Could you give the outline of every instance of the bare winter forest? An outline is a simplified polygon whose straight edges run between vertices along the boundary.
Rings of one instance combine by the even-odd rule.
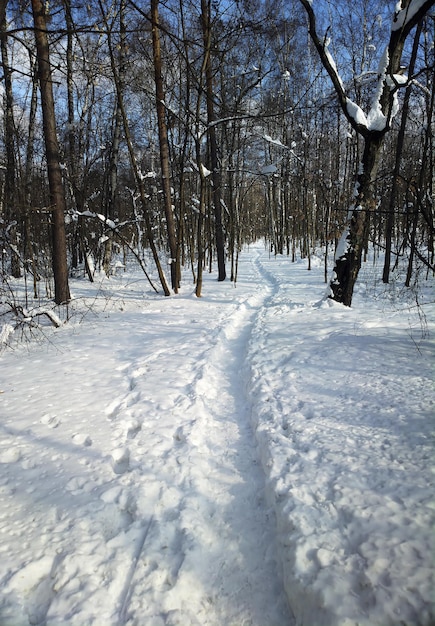
[[[2,314],[24,315],[9,277],[25,277],[27,301],[53,299],[57,305],[70,300],[69,277],[83,274],[92,281],[95,271],[115,272],[127,254],[134,256],[156,291],[169,295],[179,290],[182,267],[190,267],[197,295],[201,296],[203,272],[216,267],[218,280],[237,279],[237,256],[243,245],[265,237],[274,252],[310,259],[313,250],[336,251],[334,268],[325,266],[325,281],[330,280],[330,297],[349,306],[362,260],[370,245],[383,254],[378,274],[386,284],[398,263],[406,267],[405,286],[421,280],[434,269],[433,224],[434,172],[433,118],[434,102],[434,19],[433,0],[353,1],[183,0],[98,0],[90,3],[79,0],[0,0],[1,83],[0,178],[0,219]]]
[[[433,460],[435,388],[433,384],[434,272],[434,0],[0,0],[0,485],[0,626],[397,626],[435,626],[433,548],[434,509]]]

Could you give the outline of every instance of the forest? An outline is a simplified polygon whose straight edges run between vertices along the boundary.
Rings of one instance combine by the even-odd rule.
[[[398,2],[305,0],[200,0],[98,0],[90,3],[79,0],[0,0],[1,83],[0,180],[0,240],[3,307],[19,315],[12,280],[25,278],[26,300],[54,299],[57,305],[70,301],[69,277],[82,275],[93,281],[98,270],[110,275],[124,266],[126,256],[135,258],[154,290],[167,296],[180,290],[182,268],[192,275],[196,295],[201,297],[204,272],[217,270],[217,279],[237,281],[238,255],[244,245],[264,237],[274,253],[310,259],[313,251],[324,250],[326,283],[330,279],[330,297],[350,307],[359,269],[371,246],[379,259],[378,278],[387,284],[400,264],[406,288],[434,273],[433,210],[434,188],[434,1],[402,0]],[[327,266],[334,251],[335,267]]]
[[[435,526],[433,457],[435,389],[433,382],[434,326],[434,0],[0,0],[0,413],[0,626],[375,626],[435,626],[433,531]]]

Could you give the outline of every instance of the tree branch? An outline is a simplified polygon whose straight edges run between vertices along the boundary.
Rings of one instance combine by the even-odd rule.
[[[328,50],[328,46],[325,38],[321,39],[318,34],[317,30],[316,17],[310,0],[300,0],[306,12],[308,19],[308,27],[309,33],[319,55],[320,59],[332,82],[342,110],[346,118],[355,131],[365,137],[368,132],[367,126],[362,121],[358,121],[358,117],[355,113],[355,110],[349,107],[350,100],[347,98],[343,83],[339,75],[334,61]]]

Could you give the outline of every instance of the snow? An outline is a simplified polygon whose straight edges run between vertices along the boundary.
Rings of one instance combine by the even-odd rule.
[[[394,87],[397,85],[399,85],[403,86],[407,84],[408,80],[408,76],[403,74],[393,74],[393,79],[389,85],[389,86]]]
[[[421,8],[426,0],[410,0],[409,4],[404,8],[402,10],[402,1],[397,2],[395,10],[395,14],[393,20],[392,27],[392,31],[399,30],[407,25]]]
[[[367,116],[359,106],[348,98],[346,100],[346,106],[349,116],[353,118],[355,122],[371,131],[384,131],[387,125],[395,116],[398,112],[399,108],[397,93],[394,94],[391,109],[388,116],[383,113],[381,105],[381,100],[385,83],[386,82],[390,89],[397,89],[397,85],[387,74],[389,60],[388,47],[386,47],[379,62],[378,69],[378,78],[377,85],[371,106]],[[406,83],[406,78],[405,81],[400,80],[400,84]]]
[[[9,338],[14,332],[14,328],[11,324],[5,323],[7,324],[3,324],[2,328],[0,330],[0,347],[3,343],[7,343],[7,342]]]
[[[386,47],[382,56],[381,57],[378,68],[378,78],[377,87],[373,99],[372,105],[367,116],[367,127],[371,130],[383,131],[386,127],[388,120],[387,116],[382,111],[381,105],[380,103],[386,79],[388,80],[386,73],[388,68],[389,60],[388,47]]]
[[[383,131],[386,126],[388,121],[387,117],[383,114],[380,106],[379,101],[376,101],[370,110],[367,116],[367,125],[369,130],[376,131]]]
[[[385,292],[373,282],[373,265],[364,265],[351,309],[323,299],[323,260],[313,257],[309,272],[306,261],[270,256],[260,243],[241,253],[238,284],[216,281],[216,275],[204,275],[203,298],[196,299],[186,281],[179,295],[165,298],[150,291],[146,278],[131,270],[96,284],[73,279],[69,322],[56,329],[48,324],[43,338],[4,349],[0,356],[1,435],[0,440],[0,623],[4,626],[46,625],[129,626],[219,626],[364,625],[429,624],[434,618],[433,530],[435,513],[433,485],[433,413],[435,397],[431,367],[433,339],[422,334],[421,311],[405,302],[391,284]],[[427,327],[434,330],[435,305],[425,304]]]
[[[154,171],[150,171],[144,174],[144,173],[139,171],[139,175],[142,180],[144,180],[148,178],[156,179],[157,177],[157,173]]]
[[[348,251],[349,247],[349,230],[350,229],[346,228],[341,235],[336,248],[335,255],[335,259],[339,259],[346,255]],[[349,211],[350,212],[354,210],[354,208],[350,208]]]
[[[112,229],[116,229],[116,223],[112,220],[110,218],[106,218],[104,215],[96,213],[96,214],[93,215],[96,217],[110,228]]]
[[[324,46],[324,53],[328,60],[331,69],[335,75],[338,82],[343,90],[344,92],[344,87],[343,82],[338,72],[338,70],[334,59],[328,49],[328,47],[330,43],[329,39],[328,41],[325,41]]]
[[[354,102],[348,98],[346,98],[346,108],[349,115],[357,124],[362,126],[367,127],[367,118],[363,110]]]
[[[265,140],[270,143],[276,145],[280,147],[287,148],[279,139],[274,139],[270,136],[266,134],[266,135],[263,136],[264,140]]]
[[[206,178],[211,175],[212,172],[201,163],[200,165],[200,169],[203,177]]]

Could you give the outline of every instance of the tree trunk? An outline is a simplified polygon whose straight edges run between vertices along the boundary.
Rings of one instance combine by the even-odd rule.
[[[206,64],[205,68],[208,135],[213,186],[212,193],[214,209],[215,223],[215,238],[218,266],[218,280],[223,282],[226,278],[225,257],[225,242],[222,219],[221,192],[221,178],[218,154],[215,124],[213,78],[211,56],[211,27],[210,0],[201,0],[201,13]]]
[[[201,297],[202,293],[204,258],[204,223],[205,201],[205,189],[204,182],[201,178],[200,202],[197,226],[197,269],[195,293],[196,297]]]
[[[21,270],[19,256],[16,251],[17,249],[17,240],[16,225],[12,225],[12,222],[18,222],[18,217],[16,210],[16,199],[16,173],[15,142],[14,103],[12,87],[12,71],[9,62],[7,42],[6,23],[6,16],[5,12],[6,6],[6,1],[0,11],[0,39],[1,55],[4,84],[4,136],[6,159],[5,184],[4,187],[4,211],[6,219],[11,247],[11,274],[15,277],[21,277]]]
[[[151,10],[153,53],[155,81],[156,105],[158,123],[158,127],[163,196],[167,230],[169,249],[171,257],[170,261],[171,281],[171,286],[176,294],[179,287],[178,281],[179,271],[179,256],[173,210],[172,203],[169,146],[166,120],[165,97],[163,82],[158,8],[159,0],[151,0]]]
[[[152,230],[151,222],[147,207],[147,197],[142,176],[138,165],[136,155],[133,146],[128,119],[124,104],[124,96],[119,76],[119,71],[116,63],[111,38],[108,39],[111,68],[115,85],[117,100],[122,119],[124,133],[133,172],[140,197],[146,229],[147,238],[154,261],[165,296],[170,296],[170,291],[160,261]],[[107,26],[108,26],[104,11],[102,0],[98,0],[102,18]]]
[[[56,130],[55,111],[52,84],[50,60],[44,4],[41,0],[32,0],[32,7],[35,32],[36,51],[37,53],[44,135],[52,215],[52,261],[55,289],[55,303],[60,304],[70,301],[70,294],[68,280],[68,273],[65,222],[64,218],[66,206],[60,162],[59,149]]]
[[[103,191],[103,211],[106,219],[113,219],[115,212],[115,202],[118,185],[118,169],[121,140],[122,118],[122,114],[121,105],[118,97],[116,97],[114,121],[113,126],[112,139],[109,151],[109,160],[107,176],[107,182]],[[122,0],[119,11],[120,33],[118,64],[118,78],[121,92],[123,93],[124,89],[126,65],[125,64],[125,55],[127,47],[126,35],[125,12],[125,4]],[[110,275],[110,265],[112,260],[113,238],[112,232],[104,243],[103,260],[103,268],[106,275]]]
[[[30,261],[32,268],[34,292],[34,297],[37,298],[37,282],[39,278],[37,271],[37,266],[38,260],[35,243],[31,234],[30,219],[30,212],[32,204],[32,180],[33,164],[35,145],[35,130],[37,110],[38,92],[38,82],[36,57],[32,51],[29,51],[29,62],[32,79],[30,106],[28,116],[29,117],[25,167],[24,172],[24,231],[23,254],[27,264]]]
[[[394,223],[394,216],[397,194],[397,183],[399,178],[402,154],[404,145],[406,125],[408,118],[410,97],[412,88],[410,83],[406,89],[404,99],[400,126],[397,141],[391,193],[389,202],[385,237],[386,245],[382,282],[389,283],[389,278],[391,261],[392,241],[392,235]],[[408,70],[410,75],[413,76],[418,50],[419,42],[423,24],[421,21],[417,27],[414,39],[410,62]]]
[[[378,133],[370,133],[365,139],[364,149],[361,164],[361,171],[357,181],[357,193],[354,205],[351,209],[349,224],[347,231],[343,234],[337,249],[334,269],[332,279],[330,283],[331,293],[331,298],[347,306],[351,306],[354,288],[362,262],[362,256],[371,212],[375,206],[373,183],[376,176],[379,156],[382,143],[382,135]]]

